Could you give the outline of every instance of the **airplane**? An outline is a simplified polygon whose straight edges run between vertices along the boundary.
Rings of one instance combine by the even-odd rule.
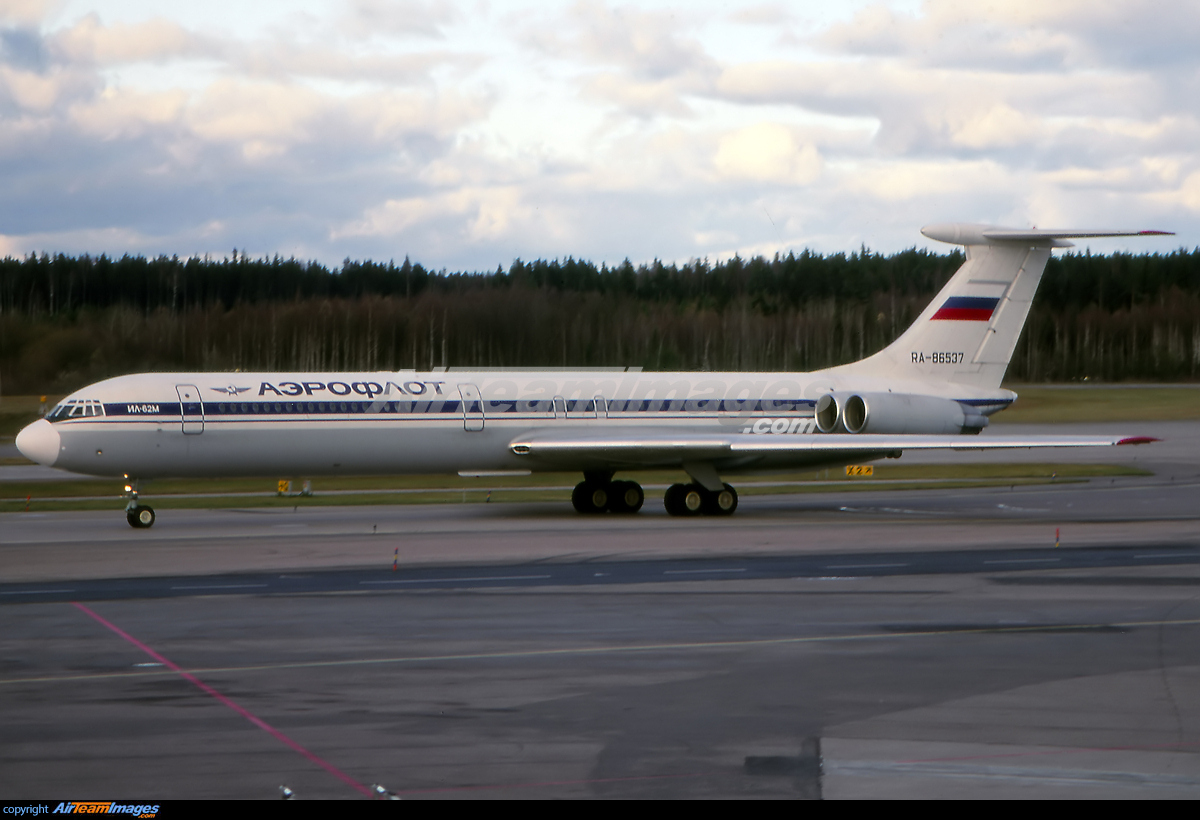
[[[526,475],[540,470],[581,472],[571,503],[579,513],[635,513],[645,500],[638,482],[613,477],[619,472],[680,468],[691,480],[668,487],[663,503],[670,516],[731,515],[738,507],[738,493],[723,477],[748,473],[829,467],[900,456],[903,451],[1109,446],[1154,441],[1143,437],[1079,436],[981,436],[990,415],[1009,406],[1018,396],[1000,386],[1052,249],[1072,247],[1071,238],[1171,235],[1161,230],[1042,230],[950,223],[926,226],[921,233],[934,240],[965,246],[967,259],[910,327],[886,348],[860,361],[812,372],[644,372],[637,368],[561,370],[449,370],[341,373],[147,373],[107,379],[76,391],[18,434],[16,445],[26,457],[41,464],[83,474],[125,478],[127,520],[135,529],[153,526],[155,511],[138,499],[138,480],[177,477],[455,473],[466,476]]]

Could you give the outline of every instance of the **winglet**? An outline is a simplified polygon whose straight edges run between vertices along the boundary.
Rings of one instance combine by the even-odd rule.
[[[1124,445],[1137,445],[1160,441],[1158,438],[1142,436],[1136,437],[1129,437],[1121,439],[1116,442],[1117,446]]]

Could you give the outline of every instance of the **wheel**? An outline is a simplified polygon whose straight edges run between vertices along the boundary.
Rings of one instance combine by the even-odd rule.
[[[573,489],[571,498],[573,507],[577,512],[582,513],[592,512],[589,501],[588,486],[587,482],[581,482]]]
[[[155,513],[151,507],[139,505],[131,510],[127,510],[127,520],[130,525],[135,528],[149,528],[154,524],[155,518]]]
[[[738,504],[738,496],[735,488],[728,484],[724,484],[722,490],[718,492],[705,492],[704,511],[705,515],[714,515],[727,516],[733,514]]]
[[[630,481],[614,481],[609,486],[609,502],[608,509],[613,512],[629,514],[637,512],[642,506],[644,502],[644,492],[638,483]]]
[[[577,484],[572,493],[572,503],[577,512],[584,513],[600,513],[607,509],[609,502],[609,485],[587,481]]]
[[[669,515],[674,516],[682,516],[687,514],[686,508],[684,507],[683,498],[687,490],[687,485],[677,483],[670,486],[666,491],[664,495],[664,506]]]
[[[690,484],[685,487],[684,494],[682,500],[685,515],[696,515],[702,512],[705,505],[705,500],[708,493],[704,488],[697,484]]]

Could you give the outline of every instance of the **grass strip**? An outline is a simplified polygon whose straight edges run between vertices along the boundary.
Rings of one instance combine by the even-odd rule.
[[[142,484],[142,498],[161,508],[271,508],[445,503],[486,503],[555,501],[567,502],[578,477],[575,473],[546,473],[532,476],[479,479],[440,476],[338,477],[314,482],[314,496],[279,496],[270,490],[275,481],[251,478],[228,480],[164,480]],[[733,479],[741,495],[994,487],[1076,483],[1093,478],[1152,475],[1147,471],[1120,465],[1086,464],[1022,464],[894,465],[877,465],[875,477],[846,478],[840,469],[758,476],[744,480]],[[0,511],[110,509],[123,503],[119,480],[80,480],[76,481],[21,483],[21,487],[0,485]],[[657,499],[668,484],[689,480],[683,473],[661,471],[636,474],[651,499]]]
[[[488,492],[483,490],[457,491],[433,490],[408,494],[317,495],[306,497],[250,496],[207,496],[203,497],[143,495],[142,500],[157,509],[308,508],[313,507],[524,502],[558,502],[570,504],[570,489],[511,489]],[[931,489],[929,483],[891,482],[848,484],[822,482],[760,485],[738,484],[740,496]],[[109,510],[123,508],[124,498],[114,496],[111,500],[93,498],[33,500],[29,505],[30,512],[57,511]],[[953,489],[1085,483],[1088,479],[1036,479],[986,480],[954,480],[936,485],[938,489]],[[0,499],[0,512],[18,512],[26,509],[24,500]],[[661,490],[647,489],[645,503],[657,503],[662,497]]]
[[[884,463],[875,465],[875,477],[847,478],[842,468],[789,472],[730,479],[739,488],[778,482],[833,482],[851,484],[890,481],[1049,479],[1152,475],[1147,471],[1123,465],[1034,463],[990,464],[933,464],[909,465]],[[570,489],[581,479],[578,473],[551,472],[522,476],[507,476],[480,478],[432,475],[319,477],[311,482],[317,497],[332,492],[375,491],[453,493],[507,490]],[[97,497],[117,497],[122,494],[123,480],[114,478],[0,482],[0,500],[23,501],[28,496],[48,498]],[[237,478],[233,479],[166,479],[141,482],[140,488],[144,495],[165,498],[174,495],[227,495],[237,493],[274,494],[279,478]],[[666,485],[689,480],[684,473],[673,471],[648,471],[628,474],[644,485]],[[302,481],[292,476],[293,488],[298,490]]]
[[[1171,386],[1130,386],[1108,385],[1104,386],[1076,385],[1049,386],[1045,385],[1005,385],[1019,395],[1018,400],[1009,408],[990,417],[993,424],[1028,423],[1083,423],[1200,420],[1200,385],[1180,385]]]

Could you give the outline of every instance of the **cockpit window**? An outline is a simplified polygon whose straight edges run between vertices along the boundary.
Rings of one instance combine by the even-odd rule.
[[[104,412],[102,403],[96,400],[66,400],[59,404],[46,416],[47,420],[54,422],[67,419],[103,416]]]

